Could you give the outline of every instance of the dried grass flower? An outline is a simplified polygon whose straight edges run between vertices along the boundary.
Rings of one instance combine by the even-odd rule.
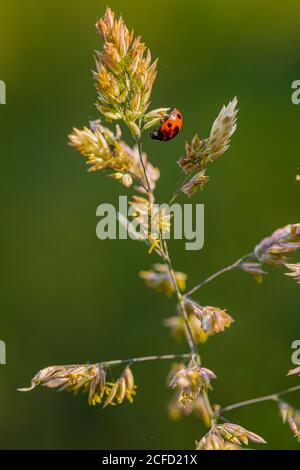
[[[248,445],[248,442],[251,441],[255,443],[267,443],[264,439],[258,435],[252,432],[247,430],[241,426],[236,424],[230,423],[225,423],[221,425],[218,425],[218,429],[224,439],[228,440],[238,445]]]
[[[195,135],[190,144],[186,143],[186,156],[181,158],[179,161],[179,165],[185,173],[189,173],[192,171],[200,171],[206,168],[207,163],[214,161],[228,150],[230,144],[230,140],[236,129],[237,114],[238,110],[236,109],[237,103],[237,98],[235,97],[228,105],[223,107],[213,124],[210,135],[207,139],[201,140],[197,134]]]
[[[197,443],[197,450],[240,450],[242,445],[248,445],[249,441],[256,443],[267,443],[264,439],[258,435],[252,432],[247,430],[241,426],[231,423],[225,423],[221,425],[217,425],[213,426],[209,432]]]
[[[293,272],[286,273],[286,275],[294,278],[296,282],[296,283],[300,284],[300,263],[297,263],[293,264],[285,264],[286,267],[292,271]]]
[[[202,392],[212,388],[211,385],[211,380],[216,378],[216,376],[211,370],[197,365],[192,362],[187,366],[181,366],[181,368],[174,373],[171,372],[171,377],[169,382],[169,386],[173,389],[177,389],[179,392],[178,399],[179,403],[185,406],[188,401],[192,401],[196,399],[200,394]]]
[[[176,340],[180,341],[185,338],[186,338],[187,332],[185,320],[182,316],[178,306],[178,311],[176,315],[169,317],[164,321],[164,325],[169,328],[172,336]],[[196,344],[202,344],[206,342],[209,337],[208,333],[204,331],[199,320],[190,309],[186,309],[187,312],[189,327],[192,333],[193,339]]]
[[[278,403],[280,414],[283,421],[283,423],[288,423],[289,426],[294,436],[297,438],[298,442],[300,442],[300,411],[296,409],[288,403],[284,401],[280,400]]]
[[[175,287],[170,274],[167,266],[162,264],[157,263],[153,265],[153,269],[148,271],[141,271],[139,274],[149,288],[151,288],[160,293],[165,293],[170,297],[175,291]],[[182,272],[175,271],[174,275],[179,288],[182,291],[184,291],[186,287],[186,283],[187,275]]]
[[[121,140],[121,130],[117,125],[115,133],[113,132],[98,121],[92,125],[90,129],[86,127],[80,130],[75,128],[69,136],[69,143],[85,157],[87,163],[90,167],[89,171],[93,172],[111,170],[114,172],[110,176],[119,181],[126,187],[132,186],[133,181],[141,184],[140,191],[147,186],[144,173],[140,163],[139,151],[137,146],[131,147]],[[147,155],[143,152],[142,156],[151,190],[155,189],[156,183],[160,175],[159,169],[154,167],[147,159]]]
[[[285,264],[287,260],[286,255],[297,251],[300,247],[300,223],[295,224],[290,224],[273,232],[271,236],[265,238],[255,247],[254,254],[260,263],[265,263],[277,266]]]
[[[300,366],[297,366],[296,368],[289,370],[288,374],[287,374],[288,376],[295,375],[299,375],[300,377]]]
[[[239,268],[248,273],[254,276],[255,279],[257,283],[262,283],[263,281],[263,276],[267,274],[263,269],[261,264],[256,262],[244,262],[239,265]]]
[[[196,344],[201,343],[205,343],[209,337],[217,333],[224,332],[225,328],[228,328],[234,321],[232,317],[224,310],[217,307],[208,306],[203,307],[194,302],[189,302],[185,301],[185,307],[188,319],[189,326]],[[172,335],[177,339],[181,339],[187,335],[185,321],[180,313],[180,306],[178,306],[177,315],[167,318],[164,323],[168,328],[169,326]]]
[[[189,307],[200,322],[203,330],[206,334],[211,335],[222,332],[227,328],[231,326],[234,321],[232,317],[226,312],[228,311],[218,308],[219,307],[207,306],[203,307],[195,303],[188,303]]]
[[[111,405],[122,404],[125,398],[131,403],[133,402],[133,397],[135,396],[137,387],[134,383],[134,378],[131,370],[128,366],[126,368],[121,376],[117,381],[113,383],[109,383],[110,391],[104,403],[104,407]]]
[[[167,116],[170,109],[171,108],[159,108],[151,111],[147,113],[144,117],[144,123],[143,130],[147,130],[152,128],[153,127],[160,126],[161,121]]]
[[[218,430],[214,429],[208,432],[199,442],[196,442],[196,450],[241,450],[241,446],[235,444],[229,441],[224,440]]]
[[[81,391],[88,393],[88,401],[90,405],[95,405],[101,403],[104,399],[104,406],[111,404],[121,404],[125,398],[131,402],[136,392],[132,373],[129,367],[126,368],[121,376],[116,382],[107,380],[107,373],[104,367],[99,364],[93,364],[89,365],[50,366],[38,372],[33,378],[31,382],[31,386],[27,388],[21,388],[19,391],[27,392],[33,390],[36,386],[41,386],[52,389],[58,389],[58,391],[69,391],[77,393]]]
[[[121,17],[117,19],[110,8],[107,8],[104,16],[95,24],[98,32],[104,42],[102,50],[96,53],[96,71],[94,75],[98,96],[97,106],[100,112],[109,120],[124,120],[134,136],[139,137],[141,132],[139,122],[145,115],[149,106],[152,89],[157,73],[157,60],[153,61],[149,50],[139,37],[134,37],[134,32],[129,30]]]
[[[201,140],[196,133],[190,144],[187,141],[185,147],[186,155],[180,158],[178,163],[183,172],[187,175],[191,175],[179,189],[190,197],[199,189],[203,189],[209,178],[205,175],[207,164],[214,161],[228,150],[230,144],[230,140],[236,129],[237,111],[237,98],[234,98],[227,106],[223,106],[218,116],[214,122],[211,131],[210,136],[206,139]]]
[[[199,190],[197,189],[203,190],[206,184],[209,180],[209,177],[205,174],[206,170],[207,169],[204,169],[197,173],[189,180],[182,186],[181,191],[185,194],[190,198]]]
[[[173,420],[178,420],[184,417],[192,415],[199,417],[205,426],[209,428],[211,420],[210,416],[205,400],[201,394],[196,398],[192,401],[187,401],[183,407],[180,401],[180,392],[176,392],[174,396],[171,400],[168,405],[168,409],[169,417]]]

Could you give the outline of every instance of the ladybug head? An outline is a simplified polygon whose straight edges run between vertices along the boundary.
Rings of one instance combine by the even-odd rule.
[[[150,135],[152,139],[161,141],[165,139],[164,138],[160,130],[161,129],[157,129],[150,132]]]

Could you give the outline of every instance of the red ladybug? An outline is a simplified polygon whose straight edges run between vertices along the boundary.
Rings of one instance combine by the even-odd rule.
[[[151,132],[150,135],[152,139],[162,141],[167,141],[172,139],[177,136],[182,127],[183,121],[181,112],[176,108],[169,114],[165,118],[162,122],[161,127]]]

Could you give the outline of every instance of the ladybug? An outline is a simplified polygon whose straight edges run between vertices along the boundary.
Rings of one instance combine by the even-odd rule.
[[[182,127],[183,121],[181,113],[176,107],[170,114],[166,115],[159,128],[151,132],[150,135],[152,139],[162,141],[167,141],[172,139],[177,136]]]

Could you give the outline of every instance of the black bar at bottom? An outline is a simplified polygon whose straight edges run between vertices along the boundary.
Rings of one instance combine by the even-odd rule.
[[[58,466],[64,465],[68,468],[79,465],[85,468],[92,464],[94,469],[100,466],[104,468],[109,465],[122,466],[128,468],[136,468],[140,466],[151,465],[157,466],[164,465],[176,466],[177,465],[185,465],[192,468],[197,465],[230,463],[229,464],[248,462],[253,464],[257,462],[262,463],[266,462],[270,465],[273,460],[278,464],[281,456],[286,460],[286,453],[290,454],[294,451],[254,451],[250,450],[236,451],[217,451],[213,452],[203,451],[163,450],[86,450],[76,450],[72,451],[62,450],[0,450],[0,458],[2,469],[4,462],[7,462],[9,469],[12,464],[18,464],[22,465],[27,464],[32,468],[39,468],[51,465],[53,470]],[[294,456],[298,461],[298,454]]]

